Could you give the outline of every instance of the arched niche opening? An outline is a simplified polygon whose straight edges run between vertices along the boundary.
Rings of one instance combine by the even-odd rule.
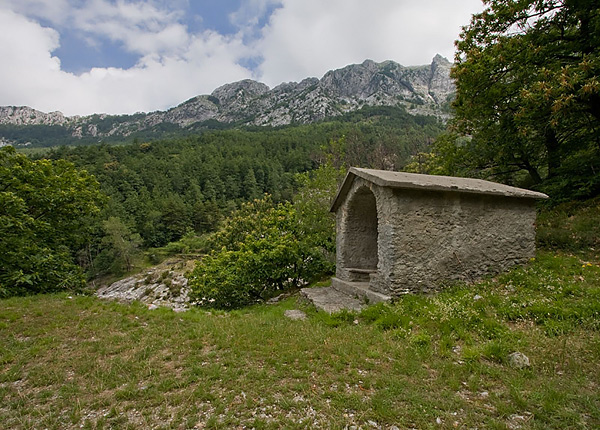
[[[352,196],[348,204],[343,234],[342,255],[343,265],[354,279],[368,281],[369,273],[376,271],[378,262],[378,223],[376,199],[372,191],[367,187],[361,187]]]

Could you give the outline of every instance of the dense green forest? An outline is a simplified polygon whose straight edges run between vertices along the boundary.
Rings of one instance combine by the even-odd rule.
[[[114,145],[99,145],[55,148],[42,156],[54,160],[66,160],[93,175],[99,181],[102,191],[109,197],[93,227],[92,240],[85,249],[78,250],[79,263],[93,276],[104,273],[122,273],[131,268],[131,256],[145,249],[162,247],[185,236],[200,235],[214,230],[219,221],[246,202],[269,194],[274,202],[291,201],[300,183],[297,175],[313,170],[329,159],[335,166],[352,165],[399,169],[418,151],[426,149],[445,126],[436,118],[413,116],[398,108],[370,107],[335,120],[310,125],[213,131],[170,139]]]
[[[121,144],[125,138],[122,134],[109,134],[111,128],[129,120],[134,122],[141,114],[136,115],[122,115],[101,117],[97,115],[92,116],[86,127],[94,126],[101,136],[77,136],[72,128],[62,125],[50,125],[40,124],[28,125],[0,124],[0,137],[15,143],[18,147],[35,148],[46,148],[69,145],[69,146],[92,145],[102,143]],[[160,123],[147,129],[133,132],[127,136],[131,140],[150,140],[160,138],[173,138],[186,136],[212,130],[230,129],[235,128],[236,124],[223,123],[213,120],[196,122],[190,126],[182,128],[172,123]]]
[[[34,161],[16,151],[11,147],[0,148],[0,297],[80,288],[86,284],[81,268],[75,264],[75,254],[81,249],[88,247],[93,227],[96,223],[102,206],[106,198],[95,178],[86,172],[75,168],[73,164],[64,160],[51,161],[45,159]]]

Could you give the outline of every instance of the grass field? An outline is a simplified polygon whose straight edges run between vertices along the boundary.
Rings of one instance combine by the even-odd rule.
[[[0,429],[193,428],[417,428],[542,429],[553,428],[600,429],[600,266],[593,254],[580,256],[544,251],[526,267],[473,286],[458,286],[435,296],[408,296],[392,306],[373,306],[358,314],[343,313],[330,316],[312,311],[293,298],[275,305],[265,305],[228,313],[197,310],[182,313],[100,301],[92,297],[62,294],[0,300]],[[508,357],[514,350],[528,355],[531,366],[521,369],[510,366]],[[283,316],[285,309],[304,308],[310,317],[304,321],[293,321]]]
[[[180,314],[166,309],[150,310],[139,304],[128,305],[106,302],[88,296],[46,295],[0,300],[0,429],[170,429],[205,428],[464,429],[600,429],[600,199],[567,204],[543,211],[538,218],[538,243],[542,249],[527,266],[473,285],[459,285],[432,296],[407,295],[392,305],[372,305],[359,314],[343,313],[331,315],[316,312],[293,297],[275,305],[264,305],[231,312],[193,310]],[[511,365],[510,354],[518,351],[529,357],[530,365],[521,369]],[[308,319],[294,322],[284,316],[285,309],[305,309]]]

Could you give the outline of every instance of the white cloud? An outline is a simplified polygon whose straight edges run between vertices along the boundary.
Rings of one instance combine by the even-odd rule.
[[[178,55],[161,55],[153,53],[143,56],[135,66],[129,69],[111,68],[94,68],[80,76],[60,70],[60,60],[50,54],[59,46],[59,36],[57,32],[8,10],[0,9],[0,58],[6,59],[10,67],[0,68],[0,105],[26,105],[45,111],[60,110],[68,115],[106,112],[111,113],[126,113],[164,109],[177,104],[195,95],[209,93],[216,87],[225,83],[250,77],[252,73],[237,64],[247,51],[238,37],[225,37],[213,32],[186,37],[187,42]]]
[[[23,15],[43,19],[55,24],[64,23],[69,15],[69,8],[70,10],[69,0],[3,0],[4,7]]]
[[[230,22],[239,28],[248,28],[256,26],[261,18],[263,18],[269,7],[279,5],[281,5],[281,0],[247,0],[242,2],[239,9],[229,15]]]
[[[0,26],[3,30],[0,34],[0,56],[3,60],[4,66],[0,68],[0,98],[3,104],[17,103],[24,104],[35,101],[37,95],[46,93],[48,80],[60,73],[60,59],[51,56],[51,52],[59,46],[59,35],[55,30],[42,27],[38,24],[10,11],[0,9]]]
[[[469,22],[470,14],[482,8],[479,0],[452,2],[445,0],[326,0],[247,0],[229,19],[240,29],[237,35],[225,36],[212,31],[193,33],[186,27],[183,12],[187,0],[83,0],[0,0],[0,57],[8,67],[0,67],[0,105],[26,105],[45,111],[60,110],[67,114],[128,113],[166,109],[196,95],[209,93],[222,84],[254,76],[272,86],[284,81],[299,80],[309,76],[321,76],[328,70],[370,58],[377,61],[391,59],[406,65],[425,64],[437,53],[452,58],[454,41],[461,27]],[[52,54],[60,45],[60,31],[68,26],[92,45],[100,45],[107,39],[140,58],[132,68],[94,68],[80,75],[69,73],[61,69],[59,59]],[[256,71],[245,68],[239,64],[253,57],[264,59]],[[264,29],[258,28],[258,24],[273,6],[278,6]],[[44,27],[40,21],[53,27]]]
[[[406,65],[428,64],[436,53],[452,59],[454,50],[453,42],[458,36],[461,26],[469,23],[471,13],[481,9],[481,0],[463,0],[459,2],[443,0],[422,0],[418,2],[403,0],[331,0],[325,2],[319,0],[283,0],[283,7],[276,10],[263,31],[263,37],[257,44],[257,50],[263,54],[264,61],[260,67],[260,74],[267,84],[273,85],[286,80],[298,80],[308,76],[320,76],[330,69],[361,62],[368,58],[377,61],[391,59]]]
[[[136,54],[163,53],[175,51],[180,47],[186,45],[188,37],[187,28],[181,22],[183,15],[183,9],[172,7],[178,3],[180,7],[183,2],[166,2],[142,0],[129,1],[125,0],[86,0],[82,1],[70,0],[4,0],[12,10],[25,16],[33,17],[45,20],[59,27],[68,27],[72,30],[79,30],[91,46],[100,45],[97,36],[121,43],[126,50]]]
[[[104,37],[116,42],[121,42],[128,51],[138,54],[162,53],[171,52],[187,44],[188,35],[186,27],[179,22],[181,15],[179,11],[156,7],[154,4],[146,2],[127,2],[123,0],[119,0],[115,3],[105,0],[89,0],[83,7],[76,9],[72,12],[72,22],[74,27],[90,34]]]

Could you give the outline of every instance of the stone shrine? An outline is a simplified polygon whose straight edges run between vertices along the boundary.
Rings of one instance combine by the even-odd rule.
[[[343,292],[364,297],[373,302],[411,292],[430,292],[456,280],[473,281],[487,275],[498,273],[526,262],[535,255],[536,200],[547,198],[545,194],[482,180],[365,169],[352,167],[349,171],[331,207],[331,211],[336,213],[337,235],[337,264],[336,275],[332,280],[332,287]]]

